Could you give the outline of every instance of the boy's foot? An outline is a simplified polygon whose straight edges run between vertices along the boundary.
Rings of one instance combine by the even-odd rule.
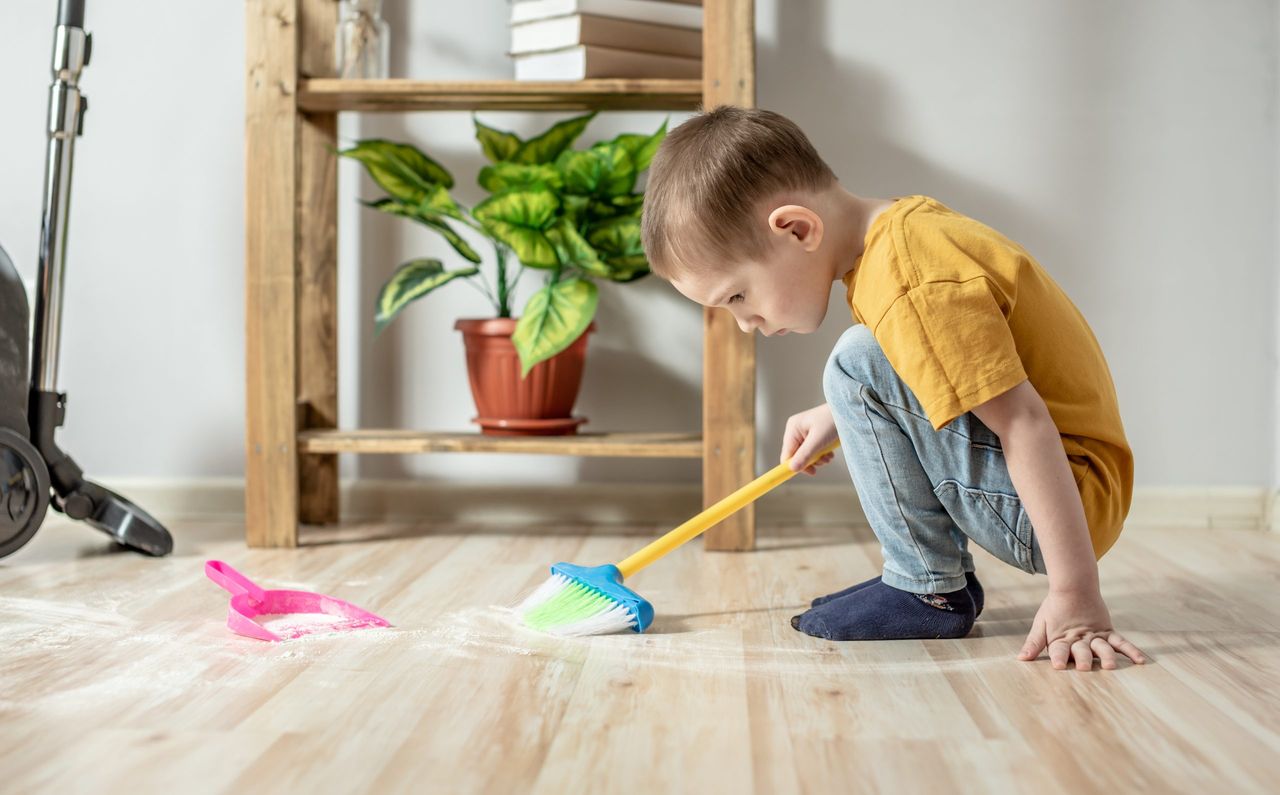
[[[965,572],[966,586],[975,607],[975,618],[981,615],[984,604],[984,591],[974,572]],[[828,595],[815,598],[811,604],[812,608],[834,600],[876,583],[882,579],[878,576]]]
[[[950,593],[918,595],[893,588],[881,582],[874,582],[792,618],[793,628],[815,637],[831,640],[870,640],[960,638],[968,634],[975,620],[974,602],[967,587]]]

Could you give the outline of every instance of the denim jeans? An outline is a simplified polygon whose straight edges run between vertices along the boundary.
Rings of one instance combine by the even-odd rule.
[[[915,396],[894,370],[867,326],[855,325],[841,336],[825,367],[823,384],[857,493],[867,518],[882,547],[884,566],[882,579],[888,586],[915,593],[948,593],[965,587],[965,571],[973,571],[973,559],[966,546],[970,539],[1002,561],[1030,573],[1046,573],[1034,530],[1010,479],[999,438],[970,411],[958,417],[941,430],[935,432]]]

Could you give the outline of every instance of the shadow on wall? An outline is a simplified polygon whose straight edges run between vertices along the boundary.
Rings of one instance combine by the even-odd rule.
[[[859,61],[855,46],[837,55],[827,43],[832,29],[845,24],[831,19],[833,3],[810,3],[801,14],[779,0],[773,3],[775,41],[759,43],[757,53],[757,105],[784,114],[802,127],[846,188],[857,195],[887,198],[923,193],[999,229],[1033,251],[1071,252],[1083,243],[1067,233],[1059,219],[1039,217],[996,185],[984,184],[941,163],[925,160],[905,146],[893,132],[895,121],[904,115],[894,103],[893,77]],[[841,285],[835,284],[825,323],[813,335],[762,341],[759,347],[759,467],[776,463],[787,416],[822,403],[821,372],[831,348],[852,322]],[[1042,135],[1035,129],[1010,132],[1009,123],[1017,114],[996,116],[975,111],[967,115],[949,115],[941,108],[935,125],[955,129],[967,139],[984,141],[996,149],[1006,146],[1010,136],[1037,135],[1048,144],[1065,139]],[[1044,160],[1062,163],[1055,171],[1065,185],[1082,178],[1074,162],[1098,159],[1106,142],[1096,136],[1073,138],[1071,152],[1043,151]],[[905,12],[880,11],[868,17],[869,27],[859,31],[860,39],[913,40]],[[1080,74],[1070,44],[1097,35],[1080,30],[1081,38],[1064,40],[1063,62],[1073,66],[1059,71],[1077,81],[1092,79]],[[849,479],[843,467],[826,467],[817,478],[835,482]],[[1085,23],[1079,14],[1064,9],[1061,19],[1078,28]],[[875,21],[900,20],[903,24],[875,30]],[[957,78],[964,90],[983,92],[982,84],[971,85]],[[996,157],[991,152],[974,152],[974,162]],[[1094,78],[1107,71],[1106,65],[1088,67]],[[1089,193],[1076,186],[1075,196]],[[973,126],[990,126],[990,134]],[[843,6],[839,13],[854,13]]]
[[[655,356],[646,352],[658,350],[648,339],[652,336],[652,312],[645,309],[648,305],[683,302],[681,309],[698,318],[696,325],[700,328],[701,310],[653,275],[640,282],[626,285],[602,285],[599,310],[601,331],[592,342],[581,394],[576,412],[591,419],[586,428],[625,432],[701,432],[701,387],[700,374],[691,379],[670,362],[675,359],[686,364],[692,359],[701,362],[701,336],[679,341],[680,347]],[[576,478],[578,482],[698,482],[701,477],[701,463],[693,459],[640,459],[578,458]],[[619,293],[625,290],[632,300],[625,300]]]

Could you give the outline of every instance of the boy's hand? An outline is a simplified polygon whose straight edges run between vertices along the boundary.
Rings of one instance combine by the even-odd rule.
[[[784,463],[791,459],[791,469],[796,472],[819,451],[829,443],[835,441],[838,435],[829,405],[825,403],[819,406],[791,416],[786,423],[780,461]],[[830,462],[834,457],[834,453],[827,453],[802,471],[809,475],[815,475],[817,467]]]
[[[1073,657],[1078,671],[1091,670],[1095,655],[1099,658],[1103,669],[1116,669],[1117,651],[1137,664],[1144,664],[1146,659],[1142,652],[1132,643],[1113,630],[1108,610],[1099,592],[1087,593],[1056,592],[1051,590],[1036,614],[1032,628],[1018,656],[1019,660],[1032,661],[1047,647],[1052,666],[1059,670],[1065,669]]]

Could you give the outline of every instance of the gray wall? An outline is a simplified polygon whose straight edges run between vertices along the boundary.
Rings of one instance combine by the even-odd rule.
[[[977,0],[892,3],[758,0],[758,104],[785,113],[804,126],[849,189],[869,197],[926,193],[1005,232],[1033,252],[1088,317],[1109,358],[1137,463],[1138,485],[1270,485],[1280,479],[1278,396],[1280,137],[1277,130],[1280,25],[1275,2]],[[90,6],[96,53],[83,82],[92,104],[77,152],[61,387],[72,393],[63,442],[87,469],[102,476],[237,476],[243,472],[243,5],[144,1]],[[343,425],[465,429],[473,413],[454,318],[487,314],[484,299],[465,285],[455,284],[415,305],[378,340],[371,336],[373,296],[392,267],[408,257],[449,252],[430,235],[358,207],[355,199],[378,194],[351,163],[341,173],[341,407]],[[598,430],[685,430],[699,427],[700,313],[665,284],[650,280],[605,288],[579,409]],[[0,14],[0,239],[27,277],[35,272],[53,5],[4,0]],[[390,2],[394,76],[451,79],[508,77],[504,3]],[[697,463],[455,455],[343,460],[344,475],[515,483],[697,479]],[[825,326],[812,336],[759,341],[759,465],[776,462],[780,430],[789,414],[821,402],[820,370],[828,349],[850,320],[837,291]],[[467,114],[344,116],[343,137],[382,136],[415,141],[455,171],[467,204],[483,195],[473,184],[480,161]],[[597,119],[583,140],[656,128],[665,114],[623,113]],[[535,114],[488,113],[487,122],[530,134],[551,121]],[[832,483],[848,479],[839,464],[819,477]]]

